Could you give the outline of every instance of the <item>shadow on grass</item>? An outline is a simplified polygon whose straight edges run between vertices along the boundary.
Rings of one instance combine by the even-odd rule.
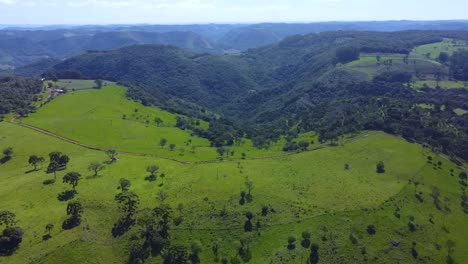
[[[91,176],[87,176],[86,179],[91,180],[92,179],[96,179],[104,177],[103,175],[95,175],[97,176],[92,175]]]
[[[73,217],[68,219],[63,222],[62,227],[65,230],[69,230],[74,228],[80,225],[81,221],[81,219],[77,217]]]
[[[9,161],[10,159],[11,161],[11,156],[5,156],[0,159],[0,164],[3,164]]]
[[[135,224],[135,220],[130,218],[122,218],[116,223],[115,223],[113,228],[112,229],[112,234],[114,237],[118,237],[123,235],[128,231],[129,231],[131,227]]]
[[[23,172],[26,174],[27,174],[37,171],[36,169],[32,169],[30,170]]]
[[[51,235],[47,234],[45,236],[44,234],[42,238],[44,242],[45,241],[46,241],[52,238]]]
[[[68,190],[63,192],[59,194],[58,195],[58,200],[61,201],[67,201],[73,199],[76,193],[76,191],[72,190]]]

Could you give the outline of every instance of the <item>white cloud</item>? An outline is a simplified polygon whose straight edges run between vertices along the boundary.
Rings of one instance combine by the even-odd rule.
[[[216,0],[155,0],[77,0],[67,2],[68,6],[75,7],[96,6],[108,8],[123,8],[127,7],[138,8],[182,8],[186,9],[215,8]],[[1,2],[6,0],[0,0]]]
[[[17,3],[16,2],[16,0],[0,0],[0,4],[4,4],[9,5]]]

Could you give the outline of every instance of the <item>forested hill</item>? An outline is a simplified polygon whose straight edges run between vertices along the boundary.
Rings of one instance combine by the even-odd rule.
[[[394,54],[405,57],[417,46],[440,42],[447,38],[468,41],[468,31],[406,31],[392,33],[378,32],[329,32],[290,37],[279,43],[231,56],[200,55],[165,46],[134,46],[113,51],[88,53],[63,62],[52,68],[47,77],[99,79],[107,79],[124,83],[130,87],[128,95],[148,105],[153,104],[169,108],[178,108],[173,99],[179,99],[221,114],[241,125],[258,146],[264,146],[286,134],[295,135],[299,131],[319,131],[322,140],[334,140],[346,133],[367,129],[376,129],[403,136],[408,139],[430,144],[447,153],[468,159],[466,152],[468,128],[466,115],[456,115],[453,109],[467,109],[468,94],[465,89],[455,89],[450,91],[423,89],[417,91],[407,86],[415,77],[412,72],[395,72],[388,70],[370,81],[342,66],[349,62],[359,59],[361,53]],[[446,72],[462,73],[466,68],[462,62],[467,58],[464,52],[455,53],[444,65],[436,61],[426,62],[447,68]],[[434,71],[430,75],[440,78],[459,78]],[[426,104],[437,106],[425,109],[417,106]]]

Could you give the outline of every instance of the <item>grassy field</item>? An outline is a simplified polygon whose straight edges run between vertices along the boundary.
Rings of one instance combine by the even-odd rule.
[[[429,54],[429,58],[434,60],[438,58],[441,52],[445,52],[451,55],[456,51],[460,49],[466,48],[468,45],[468,43],[467,43],[463,41],[459,41],[448,39],[446,39],[442,42],[435,43],[424,45],[419,46],[413,50],[412,54],[416,54],[422,56],[427,56],[427,54]]]
[[[192,136],[190,131],[184,131],[174,127],[176,123],[176,115],[151,107],[146,107],[129,100],[125,96],[126,89],[120,86],[112,85],[99,90],[95,89],[77,91],[68,93],[57,98],[51,103],[47,104],[21,122],[41,128],[62,136],[93,146],[116,149],[122,151],[149,154],[156,154],[188,161],[213,160],[217,158],[216,150],[210,147],[208,140]],[[259,150],[253,147],[250,140],[244,139],[241,145],[230,147],[235,152],[231,158],[240,159],[243,152],[247,157],[268,156],[282,153],[282,148],[285,143],[284,139],[279,141],[268,149]],[[311,132],[301,136],[298,140],[317,141],[317,136]],[[167,146],[162,147],[158,144],[163,137],[168,140]],[[199,128],[208,129],[208,123],[200,120]],[[162,118],[163,122],[159,127],[154,121],[156,117]],[[177,145],[173,151],[168,148],[171,143]],[[317,143],[314,147],[320,147]]]
[[[10,210],[17,215],[18,225],[24,229],[24,238],[19,250],[11,257],[0,257],[0,263],[126,263],[129,255],[128,249],[129,241],[139,236],[140,225],[136,225],[121,237],[113,237],[110,231],[120,215],[114,197],[121,191],[117,188],[120,177],[131,180],[131,190],[140,196],[140,205],[136,217],[141,217],[147,209],[161,205],[155,195],[162,190],[168,195],[165,202],[173,208],[173,217],[183,217],[180,225],[171,224],[171,244],[187,245],[195,240],[202,244],[201,263],[215,263],[214,247],[218,248],[219,259],[237,257],[241,242],[251,250],[252,258],[249,263],[305,263],[310,251],[301,246],[301,232],[311,232],[311,241],[319,245],[320,263],[445,263],[448,252],[447,241],[454,241],[453,257],[457,263],[468,263],[468,216],[460,207],[462,187],[457,176],[463,169],[419,146],[381,132],[367,131],[347,137],[336,147],[314,144],[309,151],[287,155],[281,151],[283,139],[266,150],[255,149],[247,139],[241,146],[234,146],[236,160],[216,160],[217,154],[206,139],[191,136],[190,132],[174,128],[176,115],[127,100],[124,87],[110,85],[100,90],[86,89],[59,96],[27,118],[18,121],[45,129],[85,144],[135,153],[120,153],[118,161],[109,165],[95,177],[87,168],[91,161],[105,162],[109,159],[104,152],[85,148],[13,123],[0,122],[0,150],[11,146],[14,151],[12,159],[0,165],[0,210]],[[77,171],[83,176],[77,187],[76,198],[83,204],[84,213],[81,225],[71,230],[63,230],[61,226],[66,217],[66,203],[58,200],[58,194],[71,188],[60,179],[69,171]],[[44,186],[43,181],[55,177],[45,172],[47,161],[34,172],[27,161],[31,154],[46,157],[53,151],[60,151],[70,156],[68,168],[57,173],[57,183]],[[146,167],[154,163],[160,167],[156,181],[147,181]],[[251,202],[241,202],[240,193],[247,190],[246,181],[253,182]],[[244,232],[246,211],[253,212],[253,232]],[[162,137],[178,145],[173,152],[158,145]],[[53,223],[52,239],[44,241],[45,225]],[[140,154],[151,154],[193,162],[184,163]],[[439,192],[440,208],[436,208],[433,201],[435,186]],[[385,163],[385,173],[376,173],[376,164],[379,160]],[[314,132],[301,135],[300,139],[318,141]],[[162,263],[161,256],[152,256],[144,263]],[[287,248],[289,235],[297,238],[294,248]],[[375,225],[376,233],[371,236],[366,230],[369,225]],[[154,123],[156,116],[164,121],[160,127]],[[241,151],[247,153],[247,160],[239,160]],[[416,230],[409,231],[409,222],[414,223]],[[270,208],[267,215],[262,214],[262,207]],[[208,123],[200,122],[200,128],[208,128]],[[419,253],[416,259],[412,254],[412,247]],[[428,162],[427,156],[432,156],[434,161]],[[190,151],[192,145],[197,147],[195,152]],[[424,108],[432,105],[417,105]]]
[[[62,87],[67,89],[71,91],[74,90],[91,89],[95,87],[96,87],[96,85],[95,80],[84,80],[66,79],[62,79],[55,82],[51,81],[47,81],[44,85],[46,85],[50,82],[59,87]],[[115,85],[115,83],[108,81],[103,81],[103,86],[111,85]]]
[[[358,60],[347,63],[343,67],[350,70],[367,74],[367,79],[371,79],[377,75],[389,71],[401,70],[410,72],[414,74],[417,73],[421,75],[431,75],[437,71],[445,72],[447,71],[442,65],[435,61],[427,59],[419,55],[412,55],[408,56],[408,63],[404,63],[405,54],[377,54],[363,53]],[[378,56],[380,59],[376,60]]]
[[[118,162],[109,166],[95,178],[86,168],[90,161],[106,161],[105,153],[85,149],[10,123],[0,123],[0,149],[10,146],[14,149],[13,159],[0,166],[0,209],[13,211],[25,233],[21,247],[12,257],[0,257],[0,263],[123,263],[127,260],[126,242],[137,232],[136,227],[122,237],[113,238],[110,231],[119,214],[113,198],[118,192],[118,180],[123,176],[132,182],[131,190],[140,195],[140,208],[152,208],[160,203],[154,198],[160,189],[168,194],[167,203],[175,208],[182,203],[183,223],[171,231],[173,243],[185,245],[196,240],[202,243],[201,263],[213,263],[212,245],[218,245],[220,257],[235,257],[240,238],[248,241],[252,252],[252,263],[304,263],[308,252],[300,246],[300,233],[308,229],[312,234],[312,241],[319,243],[321,263],[335,263],[340,257],[346,264],[355,258],[362,263],[366,257],[373,263],[388,263],[398,259],[404,263],[419,263],[410,254],[412,243],[416,241],[419,257],[429,257],[431,263],[443,263],[447,254],[446,241],[450,239],[457,243],[453,256],[460,264],[468,259],[468,253],[463,249],[468,247],[467,215],[461,211],[458,177],[449,175],[452,168],[458,176],[459,169],[445,159],[435,158],[434,162],[443,161],[440,170],[427,162],[426,155],[433,155],[420,147],[380,132],[366,132],[365,137],[338,147],[331,147],[290,156],[238,162],[220,162],[212,164],[184,165],[171,161],[120,154]],[[58,180],[68,171],[78,171],[84,176],[77,188],[77,197],[84,205],[83,224],[69,231],[61,230],[60,225],[66,218],[66,202],[57,201],[57,194],[71,187],[58,181],[52,185],[42,185],[43,181],[54,176],[44,172],[44,167],[32,172],[26,160],[30,154],[45,156],[50,152],[58,150],[68,154],[71,159],[68,169],[58,173]],[[167,177],[153,182],[143,180],[148,174],[144,169],[151,164],[158,164]],[[252,203],[239,204],[239,192],[246,189],[244,183],[247,177],[254,183]],[[262,227],[252,232],[243,232],[245,218],[242,214],[247,211],[254,212],[254,221],[260,221]],[[438,210],[434,207],[430,194],[433,186],[438,186],[445,205],[450,211]],[[52,240],[42,241],[47,223],[53,223]],[[421,182],[416,191],[421,192],[424,202],[419,202],[414,196],[415,188],[408,180]],[[381,160],[385,162],[386,174],[375,173],[375,163]],[[297,236],[296,249],[287,250],[287,237]],[[271,206],[276,211],[263,217],[260,212],[263,205]],[[418,231],[408,232],[408,219],[414,217]],[[372,223],[378,228],[375,236],[368,235],[365,228]],[[160,257],[152,257],[147,263],[161,263]],[[329,253],[331,242],[336,246],[337,253]],[[350,242],[350,233],[357,238],[357,245]],[[399,247],[391,247],[393,239],[401,242]],[[401,217],[396,219],[394,212],[398,205]],[[349,171],[342,168],[345,163],[350,165]],[[220,214],[225,207],[226,217]],[[364,246],[367,254],[360,254]],[[322,241],[324,234],[329,240]]]
[[[421,81],[416,81],[412,83],[412,88],[418,89],[423,88],[425,83],[429,88],[437,88],[437,82],[439,86],[444,89],[463,88],[464,88],[468,87],[468,83],[460,81],[445,81],[445,80],[438,82],[435,80],[423,80]]]

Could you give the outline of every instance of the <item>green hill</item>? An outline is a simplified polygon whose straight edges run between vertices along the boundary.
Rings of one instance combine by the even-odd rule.
[[[161,202],[155,199],[156,193],[163,191],[169,197],[163,202],[173,207],[173,218],[180,217],[184,220],[178,225],[170,224],[171,245],[187,245],[194,241],[200,241],[202,246],[201,263],[212,263],[215,258],[212,248],[216,246],[218,257],[230,258],[239,254],[240,241],[247,243],[251,253],[251,263],[281,263],[308,258],[309,251],[301,247],[301,235],[303,231],[311,231],[311,242],[318,243],[320,260],[324,262],[334,262],[338,256],[345,262],[357,259],[384,262],[397,258],[406,263],[419,263],[411,254],[412,247],[416,249],[419,257],[435,263],[443,262],[448,253],[458,262],[466,261],[466,216],[460,206],[460,186],[457,175],[461,171],[448,161],[407,142],[382,133],[366,132],[365,137],[338,147],[332,147],[295,155],[267,159],[192,165],[185,165],[156,158],[119,154],[119,161],[108,166],[95,177],[87,169],[89,162],[108,160],[103,152],[89,150],[13,124],[2,123],[0,145],[2,149],[10,145],[14,150],[13,158],[2,165],[0,209],[16,212],[18,223],[24,230],[24,238],[19,250],[12,257],[1,257],[2,262],[10,263],[103,262],[126,262],[129,257],[129,241],[142,241],[138,234],[143,226],[135,225],[122,237],[113,237],[110,230],[120,215],[114,196],[120,192],[117,188],[119,179],[125,177],[133,183],[129,189],[140,197],[140,205],[136,217],[143,217],[146,208],[158,206]],[[59,193],[70,188],[59,179],[68,171],[78,171],[84,176],[77,187],[76,198],[83,204],[84,212],[81,225],[71,230],[61,230],[61,224],[66,218],[66,203],[56,200]],[[45,157],[52,151],[60,151],[71,156],[68,168],[57,173],[58,181],[52,185],[42,185],[43,181],[54,176],[44,172],[46,163],[33,172],[26,159],[33,153]],[[239,204],[239,191],[247,191],[246,180],[253,182],[252,201]],[[144,181],[149,174],[144,170],[153,163],[160,167],[156,182]],[[244,231],[246,219],[243,215],[247,211],[253,212],[253,232]],[[49,240],[43,242],[42,237],[47,233],[44,228],[49,223],[55,224]],[[385,162],[386,173],[382,174],[375,173],[375,164],[381,160]],[[296,236],[295,249],[287,249],[288,236]],[[161,258],[157,256],[148,258],[148,263],[161,263]],[[368,235],[368,225],[375,225],[376,235]],[[435,206],[434,197],[439,197],[440,209]],[[454,249],[446,248],[449,240],[454,242]],[[414,223],[416,230],[410,231],[408,223]],[[434,158],[431,164],[427,162],[428,154]],[[344,163],[349,164],[349,171],[343,168]],[[159,176],[162,172],[167,176],[163,179]],[[438,169],[437,161],[443,163]]]

